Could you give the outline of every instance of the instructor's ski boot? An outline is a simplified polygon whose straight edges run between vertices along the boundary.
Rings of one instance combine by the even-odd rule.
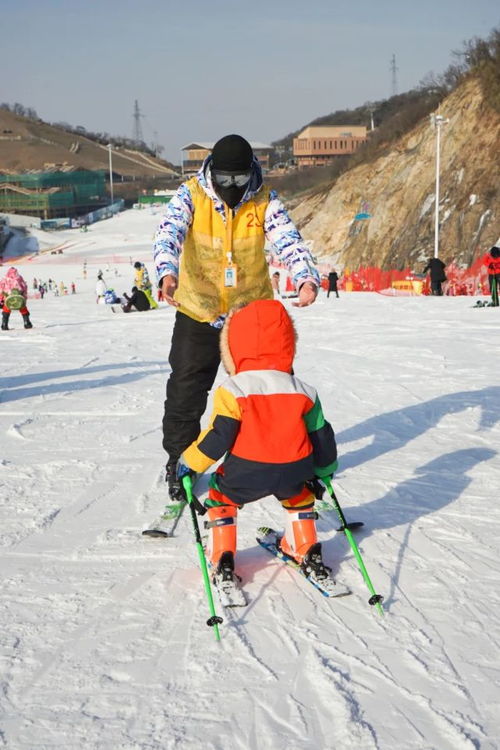
[[[171,501],[175,503],[180,502],[186,502],[186,497],[181,482],[176,473],[177,464],[177,460],[169,460],[166,466],[166,481],[168,485],[168,490]]]

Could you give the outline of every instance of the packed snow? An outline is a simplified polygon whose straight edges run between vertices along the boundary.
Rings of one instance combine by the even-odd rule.
[[[386,297],[370,293],[347,293],[327,299],[324,291],[310,309],[290,308],[299,332],[296,374],[317,388],[338,437],[341,469],[333,482],[346,517],[366,524],[356,537],[374,588],[384,596],[384,617],[368,604],[369,592],[334,512],[324,513],[317,524],[326,559],[338,579],[352,588],[353,596],[330,601],[255,543],[255,531],[262,524],[282,528],[281,507],[271,497],[240,512],[237,567],[250,602],[246,608],[222,611],[221,642],[206,624],[209,614],[188,513],[183,516],[172,539],[148,539],[140,533],[162,510],[166,500],[161,424],[174,310],[162,304],[157,311],[126,314],[95,303],[94,288],[98,269],[119,294],[132,288],[134,260],[151,263],[152,236],[161,215],[135,210],[92,226],[86,234],[73,229],[52,236],[63,254],[44,253],[15,263],[32,288],[33,278],[76,285],[76,293],[28,300],[34,329],[24,331],[19,313],[11,313],[10,330],[0,332],[1,631],[0,746],[14,750],[317,750],[467,750],[500,748],[499,690],[500,678],[500,512],[498,503],[500,434],[499,308],[473,309],[471,297]]]

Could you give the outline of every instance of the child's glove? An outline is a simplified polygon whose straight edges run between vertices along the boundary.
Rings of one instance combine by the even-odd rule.
[[[183,495],[187,501],[187,496],[182,481],[184,477],[188,476],[191,478],[193,487],[196,482],[198,474],[188,466],[184,461],[183,456],[181,456],[177,463],[176,470],[176,476],[180,481]],[[192,493],[192,499],[195,510],[199,515],[203,515],[208,511],[200,502],[196,496]]]
[[[178,479],[182,480],[186,476],[192,477],[196,477],[196,473],[186,464],[182,455],[177,462],[176,471],[176,475]]]
[[[322,499],[324,494],[325,488],[324,486],[317,477],[315,477],[306,481],[305,484],[306,486],[314,496],[318,500]]]

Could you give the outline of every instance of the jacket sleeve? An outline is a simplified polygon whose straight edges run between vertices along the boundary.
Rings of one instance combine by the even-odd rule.
[[[240,429],[241,419],[241,411],[235,396],[221,385],[215,392],[213,410],[209,426],[206,430],[202,431],[198,438],[183,452],[182,461],[193,470],[199,473],[206,471],[210,466],[221,458],[232,446]]]
[[[333,474],[337,468],[337,447],[334,432],[330,424],[325,420],[319,398],[317,396],[313,406],[304,416],[306,426],[313,448],[314,471],[316,476],[323,477]]]
[[[159,226],[154,238],[153,254],[158,285],[165,274],[171,274],[177,277],[179,272],[179,258],[186,235],[193,218],[194,207],[188,187],[184,182],[178,189],[176,193],[167,205],[166,212]]]
[[[319,273],[315,267],[310,251],[281,201],[273,189],[270,193],[270,199],[266,211],[264,222],[264,229],[266,238],[273,246],[280,262],[285,264],[297,290],[304,282],[309,281],[319,287],[320,283]]]

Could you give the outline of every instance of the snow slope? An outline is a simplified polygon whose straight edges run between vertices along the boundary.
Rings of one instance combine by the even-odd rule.
[[[0,415],[1,662],[0,746],[14,750],[206,750],[387,750],[464,750],[500,748],[498,706],[500,676],[499,585],[500,513],[496,496],[500,482],[499,309],[473,309],[471,298],[391,298],[369,294],[342,294],[339,300],[323,295],[312,308],[292,312],[300,334],[296,373],[317,388],[337,434],[342,466],[334,484],[347,518],[366,522],[358,543],[375,588],[386,597],[383,619],[367,603],[369,594],[345,537],[334,532],[338,520],[325,514],[318,524],[327,560],[355,595],[331,603],[255,544],[258,525],[281,526],[281,508],[272,498],[253,505],[240,513],[238,569],[251,602],[246,609],[224,612],[220,644],[205,624],[208,612],[188,515],[182,519],[174,539],[148,540],[139,534],[165,503],[161,422],[173,310],[167,307],[147,313],[125,315],[94,304],[93,288],[98,267],[119,293],[130,289],[133,273],[129,258],[150,260],[151,237],[160,216],[131,211],[95,226],[86,234],[67,232],[70,246],[62,256],[43,255],[17,265],[30,283],[33,277],[77,283],[77,295],[29,300],[34,330],[23,331],[18,313],[11,315],[11,332],[1,332]],[[82,279],[82,261],[88,259],[88,279]]]

